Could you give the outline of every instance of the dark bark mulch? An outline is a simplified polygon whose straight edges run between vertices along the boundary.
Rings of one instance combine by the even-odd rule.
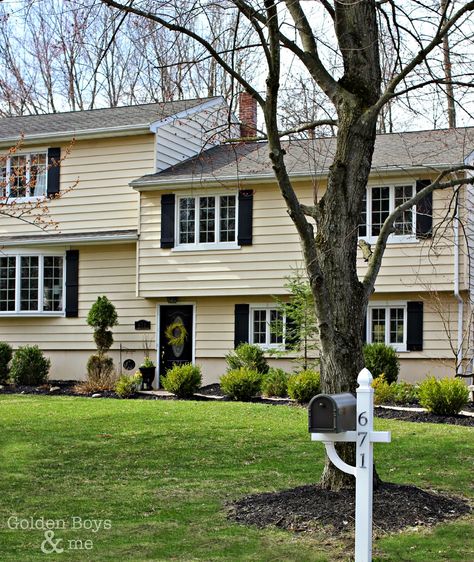
[[[375,407],[374,412],[374,416],[381,418],[415,422],[434,423],[468,426],[474,426],[474,417],[462,415],[448,416],[432,414],[427,412],[422,412],[402,410],[394,410],[386,408]]]
[[[355,495],[354,490],[343,490],[339,492],[333,492],[321,489],[318,485],[308,485],[280,492],[259,494],[246,497],[227,505],[228,518],[239,523],[261,527],[274,526],[294,532],[303,532],[320,530],[328,527],[331,533],[339,535],[349,534],[354,531]],[[471,507],[466,500],[423,490],[414,486],[383,483],[374,491],[373,504],[373,527],[375,535],[399,531],[408,527],[431,526],[443,521],[451,520],[471,512]]]

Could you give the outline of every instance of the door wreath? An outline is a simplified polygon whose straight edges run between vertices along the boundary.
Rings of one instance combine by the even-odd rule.
[[[184,325],[181,320],[176,320],[167,326],[165,330],[165,336],[168,340],[168,344],[172,346],[179,346],[184,345],[187,337],[187,331]]]

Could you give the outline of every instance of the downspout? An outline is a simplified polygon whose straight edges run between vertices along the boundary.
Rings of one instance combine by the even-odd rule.
[[[459,266],[460,258],[459,235],[459,223],[458,208],[457,205],[454,217],[454,295],[458,303],[457,343],[456,364],[456,374],[463,375],[463,369],[462,365],[463,357],[463,321],[464,301],[460,294],[459,285]]]

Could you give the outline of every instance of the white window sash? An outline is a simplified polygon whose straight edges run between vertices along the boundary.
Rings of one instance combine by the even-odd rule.
[[[249,314],[249,340],[251,344],[258,345],[261,349],[268,350],[284,350],[286,343],[286,315],[282,313],[282,319],[281,319],[283,327],[282,339],[283,341],[279,343],[270,343],[271,339],[271,328],[270,324],[271,320],[271,311],[281,312],[274,306],[268,305],[256,305],[250,307]],[[254,335],[254,311],[265,311],[265,343],[256,343]]]
[[[26,153],[19,152],[6,157],[6,170],[5,185],[4,189],[6,198],[18,202],[36,200],[45,198],[47,194],[48,161],[47,151],[39,149],[38,151]],[[26,158],[26,172],[25,176],[26,186],[25,196],[21,196],[19,197],[11,195],[11,188],[10,179],[12,176],[12,158],[17,156]],[[31,195],[31,154],[37,154],[35,155],[44,154],[45,156],[45,170],[44,189],[44,193],[40,195]]]
[[[375,309],[385,309],[385,327],[384,340],[385,345],[392,347],[399,352],[407,351],[407,326],[408,322],[407,313],[407,302],[391,302],[390,304],[378,303],[375,302],[369,305],[367,311],[367,322],[366,339],[367,343],[372,343],[373,311]],[[403,309],[403,342],[399,343],[390,343],[390,309]]]

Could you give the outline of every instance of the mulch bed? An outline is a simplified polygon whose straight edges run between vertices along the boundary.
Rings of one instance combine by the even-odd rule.
[[[428,412],[423,412],[403,410],[397,410],[379,407],[374,407],[374,415],[379,418],[392,419],[415,422],[448,424],[467,426],[474,426],[474,416],[457,415],[453,416],[447,416],[432,414]]]
[[[245,497],[226,506],[228,518],[239,523],[260,527],[273,526],[295,532],[304,532],[320,530],[329,527],[331,533],[339,535],[350,534],[354,532],[355,495],[354,490],[349,489],[338,492],[333,492],[322,489],[317,485],[308,485],[280,492],[259,494]],[[423,490],[414,486],[383,483],[374,491],[373,502],[373,527],[375,536],[420,526],[431,526],[443,521],[449,521],[471,512],[471,507],[466,500]]]

